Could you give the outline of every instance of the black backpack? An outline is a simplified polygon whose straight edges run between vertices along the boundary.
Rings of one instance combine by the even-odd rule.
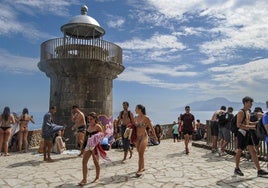
[[[123,119],[123,112],[125,111],[121,111],[120,114],[120,118]],[[131,117],[129,109],[128,111],[128,116],[131,122]]]
[[[264,141],[267,135],[267,133],[262,121],[262,118],[261,118],[256,125],[256,133],[257,137],[260,141]]]
[[[217,115],[218,123],[220,126],[225,126],[227,124],[228,120],[228,113],[226,112],[222,113],[221,113]]]
[[[237,114],[232,118],[231,123],[230,129],[232,133],[237,134],[239,128],[237,126]],[[240,109],[244,112],[244,117],[242,122],[245,121],[246,117],[246,113],[244,109]]]

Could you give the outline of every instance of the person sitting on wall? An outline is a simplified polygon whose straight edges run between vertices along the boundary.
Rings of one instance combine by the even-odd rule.
[[[160,125],[158,124],[156,124],[156,126],[154,128],[157,138],[158,143],[160,143],[160,141],[163,137],[163,131]]]
[[[60,130],[57,134],[56,132],[55,138],[54,136],[53,143],[52,152],[57,154],[61,154],[62,152],[66,150],[66,144],[63,140],[63,131]]]

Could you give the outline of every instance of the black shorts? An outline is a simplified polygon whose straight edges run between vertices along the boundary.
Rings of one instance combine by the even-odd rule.
[[[244,137],[243,134],[238,131],[237,136],[237,145],[238,149],[244,150],[248,146],[257,146],[259,143],[259,141],[256,135],[255,131],[247,131],[246,135]]]
[[[183,135],[187,135],[185,134],[192,135],[193,133],[193,131],[191,130],[183,130]]]
[[[216,121],[211,121],[211,135],[214,136],[218,136],[219,132],[218,122]]]
[[[123,148],[124,151],[128,151],[130,148],[130,140],[128,138],[124,138],[124,134],[127,127],[126,125],[121,125],[121,134],[122,138]]]
[[[82,125],[77,128],[77,132],[85,132],[86,130],[86,126],[84,125]]]

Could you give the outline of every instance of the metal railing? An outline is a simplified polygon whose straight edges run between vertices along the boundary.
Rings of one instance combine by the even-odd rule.
[[[256,146],[259,158],[263,160],[266,160],[267,156],[267,146],[265,142],[266,141],[261,141],[258,146]],[[211,121],[209,120],[206,121],[207,129],[207,134],[206,145],[210,147],[212,146],[212,142],[211,127]],[[226,149],[228,152],[235,153],[236,147],[236,139],[233,133],[231,133],[231,138],[230,142],[227,146]]]
[[[118,45],[99,39],[92,39],[88,40],[84,39],[70,38],[64,37],[66,38],[59,38],[53,39],[46,41],[41,44],[41,51],[40,60],[43,61],[54,59],[74,58],[91,59],[110,62],[122,65],[122,49]]]
[[[207,127],[206,130],[207,135],[206,142],[198,143],[198,145],[201,145],[205,147],[206,148],[210,148],[212,147],[212,143],[211,126],[211,122],[212,121],[208,120],[206,122]],[[259,159],[262,160],[268,160],[268,155],[267,151],[268,149],[266,144],[265,141],[262,141],[257,147]],[[173,138],[172,132],[172,130],[173,124],[162,124],[161,127],[163,131],[164,136],[163,139]],[[234,134],[232,132],[230,143],[227,145],[226,150],[228,153],[235,154],[236,148],[236,143]]]

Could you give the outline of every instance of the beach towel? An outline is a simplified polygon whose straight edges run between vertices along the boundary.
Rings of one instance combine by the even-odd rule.
[[[136,130],[136,126],[134,124],[130,124],[129,126],[131,129],[132,130],[130,136],[130,143],[133,144],[136,142],[137,134]]]
[[[100,144],[102,140],[103,139],[105,134],[103,132],[99,132],[95,134],[88,138],[86,148],[85,146],[85,151],[91,150],[89,151],[91,151],[95,150],[99,156],[103,159],[107,161],[111,161],[108,157],[106,152],[103,149]]]
[[[11,129],[11,137],[17,133],[17,131],[18,133],[20,129],[19,124],[20,123],[14,123]]]

